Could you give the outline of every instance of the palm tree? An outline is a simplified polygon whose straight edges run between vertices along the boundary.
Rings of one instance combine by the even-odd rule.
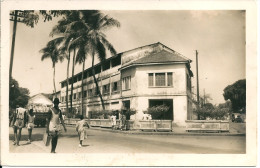
[[[76,59],[76,63],[78,62],[80,65],[82,62],[82,66],[81,81],[81,112],[83,116],[83,114],[84,100],[83,102],[84,97],[83,92],[84,94],[83,90],[84,92],[84,81],[83,83],[84,77],[85,64],[86,56],[86,51],[88,51],[87,47],[88,46],[83,43],[85,42],[82,42],[77,53]]]
[[[48,58],[50,58],[52,60],[53,76],[53,83],[54,87],[55,97],[57,97],[56,93],[55,78],[55,66],[58,61],[63,61],[63,57],[64,58],[62,53],[58,48],[62,41],[63,41],[63,37],[59,37],[59,38],[54,39],[48,42],[47,44],[48,45],[39,51],[44,54],[42,55],[41,59],[42,61]]]
[[[95,56],[98,56],[99,60],[102,61],[106,58],[106,47],[112,55],[116,55],[116,51],[110,42],[106,38],[105,34],[101,33],[106,29],[114,26],[119,27],[120,23],[116,20],[108,16],[103,14],[96,10],[86,10],[84,11],[72,11],[68,12],[65,16],[52,31],[53,34],[58,34],[60,33],[65,34],[65,38],[67,42],[73,39],[67,47],[70,55],[70,49],[73,49],[72,81],[71,92],[71,97],[73,94],[73,87],[74,67],[74,63],[75,55],[81,57],[83,52],[91,54],[92,58],[92,73],[95,84],[97,89],[97,93],[99,96],[102,104],[102,108],[105,109],[103,99],[98,86],[98,82],[95,76],[94,61]],[[86,58],[85,56],[80,62],[84,64]],[[71,98],[71,110],[72,108],[72,96]],[[76,49],[78,49],[78,53],[76,55]],[[82,75],[83,75],[84,70],[83,68]],[[83,98],[83,91],[82,93],[82,100]],[[68,78],[68,72],[67,74],[67,80]],[[68,95],[66,91],[66,97]],[[67,86],[68,88],[68,81]],[[82,106],[83,109],[83,103]]]
[[[68,113],[72,112],[72,99],[73,89],[73,85],[72,85],[71,88],[72,92],[70,96],[70,109],[69,111],[68,102],[68,98],[69,74],[70,56],[70,49],[73,48],[72,41],[74,39],[78,36],[77,35],[75,32],[73,32],[71,28],[73,24],[79,20],[79,12],[77,11],[66,11],[63,13],[64,17],[60,20],[59,20],[57,25],[53,28],[49,36],[60,35],[64,36],[63,51],[67,53],[66,55],[67,61],[68,59],[67,68],[66,89],[66,108]],[[74,67],[73,65],[73,67],[72,70]],[[72,78],[73,81],[73,79],[73,76]],[[72,83],[73,84],[73,82],[72,80]]]
[[[106,58],[106,49],[110,50],[111,55],[117,55],[116,51],[111,43],[107,40],[105,34],[101,32],[103,31],[114,26],[119,27],[120,27],[120,23],[116,20],[112,18],[107,15],[102,14],[100,11],[94,10],[92,11],[81,11],[82,13],[82,20],[87,24],[89,28],[88,35],[89,51],[92,57],[92,75],[96,86],[96,90],[99,97],[100,98],[103,110],[105,109],[103,98],[99,88],[97,78],[96,80],[94,65],[95,65],[94,61],[95,56],[97,56],[101,62],[102,61]]]

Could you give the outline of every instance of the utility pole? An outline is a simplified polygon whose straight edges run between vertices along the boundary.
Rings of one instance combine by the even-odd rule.
[[[205,92],[205,88],[203,89],[204,93],[203,106],[206,104]]]
[[[198,70],[198,52],[196,49],[196,72],[197,76],[196,74],[197,78],[197,98],[198,108],[200,104],[200,100],[198,99],[200,99],[199,94],[199,79],[198,75],[199,77]]]
[[[10,13],[11,16],[10,21],[13,21],[14,22],[13,27],[13,34],[12,39],[11,54],[10,60],[9,75],[9,80],[11,80],[12,74],[13,60],[14,56],[15,40],[16,34],[17,22],[23,22],[24,16],[24,12],[22,11],[15,10],[15,11]]]

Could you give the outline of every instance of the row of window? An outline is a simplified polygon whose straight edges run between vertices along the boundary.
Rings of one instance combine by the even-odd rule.
[[[94,87],[94,88],[83,91],[83,98],[89,97],[98,96],[98,92],[96,87]],[[119,91],[119,87],[120,83],[118,80],[117,82],[113,82],[112,85],[112,93],[117,93]],[[101,86],[103,87],[102,91],[103,93],[101,94],[106,95],[110,94],[110,84],[108,84],[106,85]],[[80,99],[82,95],[81,96],[82,92],[77,93],[79,94],[75,93],[73,94],[73,98],[74,100],[78,98],[79,99]],[[60,98],[63,103],[65,100],[65,96],[64,96]],[[69,100],[71,100],[71,96],[69,94]]]
[[[167,72],[163,73],[148,73],[148,86],[151,87],[172,87],[173,85],[173,81],[172,72]],[[130,90],[131,88],[131,76],[127,76],[122,79],[122,90]],[[95,88],[89,89],[83,92],[83,96],[84,98],[87,97],[98,96],[98,92],[96,86]],[[107,84],[102,86],[102,95],[109,95],[110,93],[110,84]],[[118,82],[113,82],[111,88],[112,93],[117,92],[119,91],[120,81],[116,81]],[[73,96],[73,99],[81,98],[81,92],[77,96],[76,92]],[[188,83],[188,87],[190,87],[190,81],[188,80],[187,79]],[[63,96],[60,100],[65,101],[65,99]]]
[[[118,57],[113,58],[110,60],[108,60],[103,62],[99,65],[98,65],[94,68],[95,70],[95,74],[97,74],[101,72],[101,67],[103,72],[104,71],[119,65],[121,64],[121,56],[116,56]],[[84,71],[83,78],[84,79],[85,79],[92,76],[92,68],[87,69],[89,70]],[[76,83],[77,81],[81,81],[82,77],[82,72],[74,76],[73,81],[73,83]],[[66,87],[66,81],[63,81],[61,84],[61,88]],[[72,84],[72,78],[69,79],[69,84]]]
[[[151,87],[168,87],[173,86],[172,73],[173,72],[168,72],[166,73],[149,73],[148,76],[148,86]]]

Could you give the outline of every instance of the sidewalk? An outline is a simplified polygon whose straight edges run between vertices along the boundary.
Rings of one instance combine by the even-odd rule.
[[[137,130],[128,130],[124,131],[118,130],[112,130],[112,128],[95,127],[91,127],[91,129],[102,131],[110,132],[114,133],[129,134],[151,135],[183,135],[190,136],[194,135],[199,136],[246,136],[245,123],[240,124],[234,123],[235,124],[230,124],[230,128],[229,132],[220,132],[222,133],[214,132],[187,132],[185,127],[173,127],[173,128],[172,132],[160,131],[154,132],[156,131],[150,130],[143,130],[145,131]],[[73,127],[72,124],[71,126]]]

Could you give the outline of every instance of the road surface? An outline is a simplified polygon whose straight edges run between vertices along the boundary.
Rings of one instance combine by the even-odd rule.
[[[88,139],[83,142],[83,147],[81,148],[77,147],[79,143],[77,134],[74,127],[67,127],[68,131],[61,134],[59,138],[56,150],[57,153],[153,153],[196,154],[244,154],[246,151],[246,136],[206,136],[194,135],[190,136],[180,135],[142,135],[124,134],[92,129],[88,129]],[[42,139],[45,128],[35,128],[33,131],[33,141],[31,144],[27,144],[28,134],[27,129],[23,128],[20,146],[12,146],[13,134],[12,128],[10,126],[9,132],[10,134],[9,149],[11,153],[50,153],[50,147],[45,147],[42,141]]]

